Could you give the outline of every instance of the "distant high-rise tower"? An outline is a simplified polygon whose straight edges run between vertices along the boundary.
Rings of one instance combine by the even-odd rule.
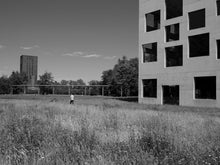
[[[20,73],[25,73],[28,77],[28,84],[34,85],[37,81],[38,71],[38,57],[36,56],[25,55],[21,55],[20,58]]]

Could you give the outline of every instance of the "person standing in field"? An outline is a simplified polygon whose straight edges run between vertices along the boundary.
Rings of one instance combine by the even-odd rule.
[[[70,104],[74,104],[74,95],[72,93],[70,96]]]

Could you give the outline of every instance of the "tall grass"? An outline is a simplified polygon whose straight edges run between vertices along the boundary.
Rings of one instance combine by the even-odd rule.
[[[1,99],[0,104],[0,164],[5,165],[50,165],[89,164],[99,165],[106,164],[126,164],[172,165],[183,164],[187,165],[216,164],[220,164],[220,121],[218,117],[201,115],[187,111],[179,112],[147,110],[131,104],[125,104],[119,101],[108,100],[97,104],[78,104],[73,106],[62,103],[53,103],[42,101],[7,100],[3,101]]]

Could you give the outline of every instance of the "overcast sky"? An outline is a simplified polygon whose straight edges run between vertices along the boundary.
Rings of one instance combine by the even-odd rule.
[[[76,80],[80,78],[87,82],[90,80],[100,80],[102,71],[112,68],[119,58],[125,55],[129,58],[138,57],[138,0],[1,0],[0,7],[0,75],[10,75],[13,70],[19,70],[19,58],[21,54],[38,56],[38,71],[41,76],[45,71],[52,72],[55,80],[59,81],[63,79],[68,80]]]

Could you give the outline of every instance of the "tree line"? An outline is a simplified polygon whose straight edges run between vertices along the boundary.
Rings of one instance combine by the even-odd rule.
[[[118,59],[118,61],[113,68],[102,72],[102,77],[101,75],[103,85],[110,85],[108,90],[105,92],[109,92],[108,95],[115,96],[121,96],[119,95],[128,96],[137,96],[138,94],[138,58],[135,58],[127,59],[127,57],[125,56],[121,58],[123,59]]]
[[[121,58],[123,59],[119,59],[112,69],[107,70],[103,71],[101,76],[101,80],[92,80],[88,82],[88,85],[108,85],[104,91],[104,95],[111,96],[137,96],[138,92],[138,58],[133,58],[129,59],[125,56]],[[62,80],[59,82],[54,80],[54,78],[51,72],[46,72],[39,76],[39,80],[37,81],[37,85],[42,85],[40,88],[40,94],[52,94],[54,89],[48,86],[43,86],[44,85],[65,85],[63,86],[57,86],[54,91],[59,94],[68,94],[69,90],[68,86],[76,86],[72,89],[71,87],[71,93],[78,94],[85,94],[94,95],[101,94],[103,90],[99,87],[94,87],[86,89],[81,87],[77,87],[76,85],[87,85],[82,79],[74,80]],[[4,75],[0,77],[0,94],[10,94],[12,85],[23,85],[27,84],[28,80],[27,76],[23,73],[19,73],[18,71],[13,71],[10,76]],[[20,87],[13,87],[13,93],[16,94],[23,93],[24,88]]]

